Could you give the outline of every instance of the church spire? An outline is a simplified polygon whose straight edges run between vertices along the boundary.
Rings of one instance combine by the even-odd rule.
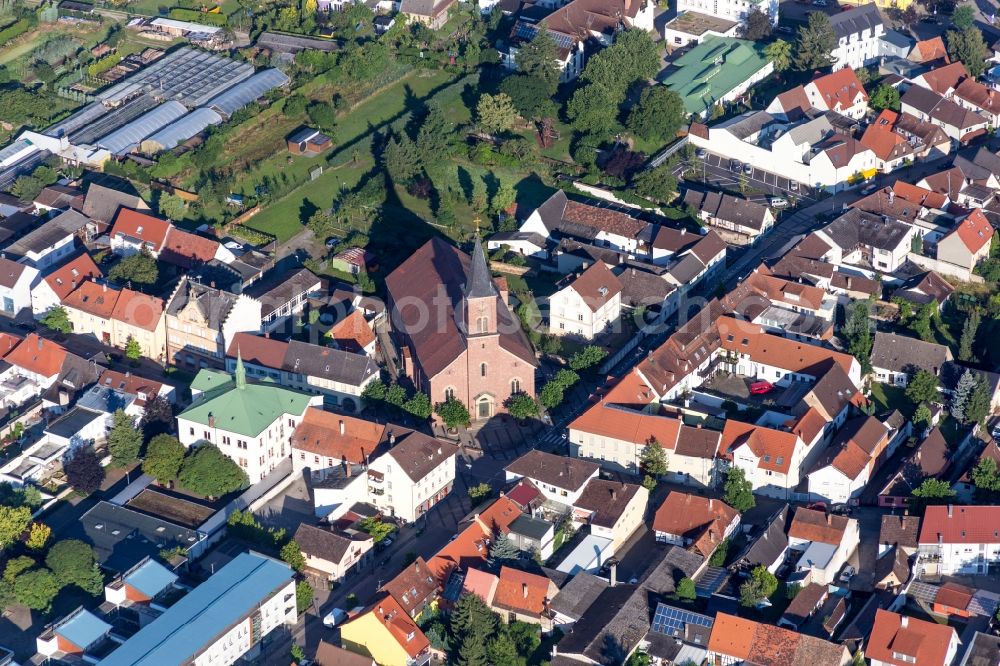
[[[235,371],[235,381],[237,389],[246,389],[246,373],[239,348],[238,349]]]
[[[485,256],[481,241],[477,235],[471,261],[469,277],[465,289],[465,299],[496,297],[497,293]]]

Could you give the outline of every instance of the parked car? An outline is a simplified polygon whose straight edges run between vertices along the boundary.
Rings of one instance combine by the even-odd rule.
[[[861,194],[865,196],[869,195],[875,192],[878,188],[876,183],[872,182],[864,186],[860,191]]]
[[[753,171],[753,166],[748,163],[743,165],[743,173],[748,175],[752,175]]]
[[[329,250],[337,246],[341,241],[338,237],[331,237],[326,240],[326,246]]]
[[[696,151],[696,157],[703,159],[707,156],[707,151],[703,148],[698,148]]]
[[[793,29],[788,26],[778,26],[775,31],[782,34],[793,34]]]
[[[847,564],[840,575],[840,580],[845,583],[849,582],[856,572],[853,566]]]
[[[730,170],[734,172],[739,172],[742,166],[741,160],[735,159],[731,159],[729,163]]]
[[[342,623],[348,619],[348,615],[345,610],[338,608],[333,608],[327,615],[323,617],[323,624],[328,627],[334,627]]]
[[[798,182],[794,181],[789,181],[789,190],[793,192],[797,192],[799,188]]]
[[[769,198],[769,206],[776,208],[781,208],[785,207],[789,204],[786,198],[775,196]]]
[[[819,7],[825,7],[828,5],[827,4],[826,0],[813,0],[813,5]]]
[[[750,383],[749,390],[752,395],[763,395],[771,392],[775,386],[766,380]]]

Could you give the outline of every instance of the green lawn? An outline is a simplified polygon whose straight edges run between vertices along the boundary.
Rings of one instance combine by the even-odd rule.
[[[907,417],[911,416],[914,409],[912,402],[906,397],[904,389],[876,382],[871,382],[871,399],[875,402],[877,414],[887,410],[897,409]]]

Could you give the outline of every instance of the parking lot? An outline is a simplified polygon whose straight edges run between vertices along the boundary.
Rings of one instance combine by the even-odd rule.
[[[737,171],[730,168],[730,158],[708,152],[700,160],[704,166],[703,181],[725,189],[738,189],[741,175],[745,174],[747,186],[764,193],[749,194],[747,198],[764,204],[770,196],[778,195],[793,198],[800,204],[808,205],[816,201],[816,194],[813,189],[800,183],[794,183],[789,179],[753,166],[746,174],[741,163]]]

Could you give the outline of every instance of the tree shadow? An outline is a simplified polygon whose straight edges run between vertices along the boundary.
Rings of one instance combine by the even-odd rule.
[[[467,201],[471,201],[474,193],[474,186],[471,173],[463,166],[457,166],[457,177],[459,186],[463,195]]]
[[[299,208],[299,219],[302,224],[306,224],[313,215],[321,209],[308,198],[305,198]]]

